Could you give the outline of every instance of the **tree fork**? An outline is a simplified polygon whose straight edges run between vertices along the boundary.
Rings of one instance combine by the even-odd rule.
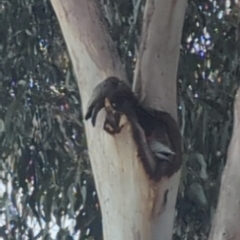
[[[134,240],[167,240],[172,238],[172,230],[180,171],[170,179],[166,178],[156,184],[148,180],[143,168],[137,158],[137,150],[128,126],[123,128],[120,134],[113,137],[102,131],[103,117],[99,115],[96,128],[92,128],[90,123],[85,123],[90,158],[101,207],[104,239],[119,240],[125,239]],[[137,91],[145,105],[157,109],[163,108],[176,118],[176,76],[180,42],[186,4],[186,0],[181,1],[171,0],[148,0],[145,9],[141,44],[135,75],[135,84]],[[53,6],[59,21],[72,62],[81,95],[83,111],[85,115],[88,100],[94,87],[102,80],[109,76],[116,76],[122,79],[126,79],[126,75],[114,45],[103,24],[100,10],[94,0],[51,0]],[[144,90],[148,81],[149,87]],[[154,52],[159,54],[152,56]]]

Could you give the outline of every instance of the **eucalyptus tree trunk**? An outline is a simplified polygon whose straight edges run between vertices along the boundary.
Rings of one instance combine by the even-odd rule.
[[[240,90],[238,90],[235,100],[234,111],[234,120],[233,133],[231,141],[228,149],[227,160],[225,168],[222,177],[222,181],[220,191],[218,204],[217,209],[210,234],[209,240],[240,240]]]
[[[179,182],[180,170],[169,179],[165,178],[156,183],[149,180],[137,156],[137,150],[130,131],[130,126],[125,126],[120,133],[113,137],[102,130],[103,120],[103,113],[97,119],[97,127],[93,128],[90,123],[85,122],[89,153],[101,207],[104,239],[109,240],[168,240],[172,239],[172,233],[176,198]],[[176,95],[176,81],[180,42],[186,4],[186,0],[147,0],[145,9],[140,48],[137,65],[135,71],[134,89],[145,106],[166,110],[176,119],[177,112]],[[94,87],[108,76],[115,76],[126,80],[126,74],[111,38],[105,27],[98,4],[98,0],[51,0],[62,30],[72,62],[81,95],[83,112],[85,113],[88,101]]]

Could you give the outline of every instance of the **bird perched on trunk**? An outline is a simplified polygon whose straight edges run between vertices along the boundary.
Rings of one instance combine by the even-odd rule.
[[[141,160],[146,171],[150,177],[155,180],[159,180],[163,176],[170,176],[180,168],[181,164],[181,135],[176,121],[167,112],[144,108],[140,103],[128,84],[115,77],[109,77],[94,88],[93,93],[88,105],[87,112],[85,116],[85,120],[91,119],[93,127],[95,125],[97,116],[99,111],[104,108],[106,112],[106,115],[103,127],[105,131],[112,135],[119,133],[127,121],[130,122],[133,138],[137,146],[138,153]]]

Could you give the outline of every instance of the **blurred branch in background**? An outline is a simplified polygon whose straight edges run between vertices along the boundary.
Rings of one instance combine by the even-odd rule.
[[[239,145],[240,139],[240,128],[239,124],[240,116],[240,90],[238,90],[235,100],[234,109],[234,118],[233,133],[230,144],[228,148],[227,160],[225,168],[223,172],[222,177],[221,185],[217,208],[209,238],[210,240],[239,239],[240,237],[239,225],[240,219],[240,192],[239,188],[240,182],[240,173],[239,162],[240,150]]]

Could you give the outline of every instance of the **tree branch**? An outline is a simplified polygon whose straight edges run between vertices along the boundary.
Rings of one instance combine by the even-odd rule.
[[[102,116],[97,119],[97,128],[92,128],[90,123],[85,123],[90,158],[102,210],[104,239],[119,240],[126,239],[130,240],[161,239],[166,240],[171,239],[176,197],[179,179],[179,172],[171,180],[163,179],[158,185],[149,180],[137,156],[136,146],[131,136],[130,125],[125,126],[120,133],[113,137],[103,131],[103,111]],[[135,85],[145,105],[158,109],[162,107],[168,110],[172,115],[176,116],[176,80],[177,67],[181,34],[186,4],[186,0],[181,1],[171,0],[148,0],[145,9],[142,39],[136,71]],[[95,0],[51,0],[62,30],[73,65],[81,95],[83,111],[85,115],[88,100],[95,85],[108,76],[116,76],[122,79],[126,79],[126,75],[113,43],[104,26],[104,21],[101,15],[100,9]]]
[[[233,133],[231,141],[228,150],[227,158],[227,162],[223,173],[219,197],[218,205],[216,211],[215,217],[210,234],[209,240],[236,240],[240,239],[240,181],[240,123],[240,88],[236,95],[234,107],[234,120]]]
[[[179,62],[180,43],[185,13],[186,4],[186,0],[181,1],[171,0],[148,0],[145,7],[144,18],[139,54],[135,72],[134,89],[142,103],[146,106],[155,109],[168,111],[177,120],[177,112],[176,87],[178,60]],[[164,179],[155,185],[156,193],[154,201],[154,207],[152,213],[153,220],[152,225],[152,239],[157,240],[162,239],[164,240],[172,238],[172,234],[175,211],[175,206],[180,176],[180,170],[170,179]],[[182,162],[180,154],[178,161]]]
[[[122,129],[121,133],[113,137],[103,131],[103,116],[98,118],[97,123],[97,127],[93,128],[89,121],[85,124],[90,157],[98,194],[101,206],[103,226],[104,239],[115,240],[130,239],[150,239],[150,214],[153,202],[153,191],[147,178],[143,168],[137,158],[137,150],[130,133],[129,126]],[[86,112],[86,107],[95,85],[108,76],[117,76],[121,79],[125,79],[126,75],[113,43],[102,23],[99,9],[94,0],[51,0],[52,4],[57,15],[67,46],[73,65],[81,95],[84,115]]]

